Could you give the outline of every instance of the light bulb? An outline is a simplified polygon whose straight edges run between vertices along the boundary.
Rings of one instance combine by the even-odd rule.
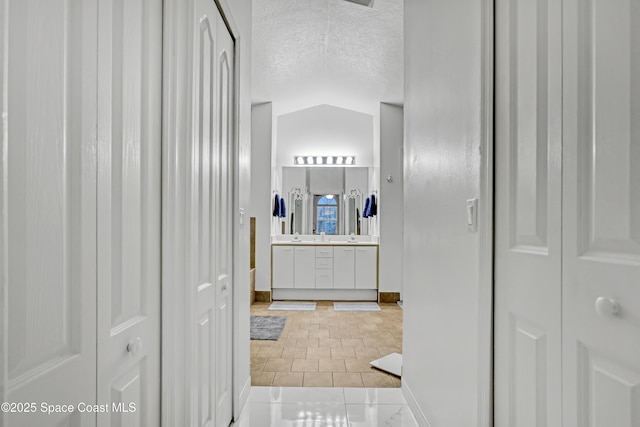
[[[353,162],[353,157],[350,156],[346,158],[346,164],[351,165]]]
[[[309,156],[308,158],[307,156],[307,164],[311,164],[310,165],[314,164],[314,160],[313,157]]]
[[[304,164],[304,158],[300,156],[298,157],[297,158],[297,164],[302,165]]]
[[[321,164],[323,164],[323,158],[319,156],[317,157],[316,158],[316,163],[320,165]]]
[[[343,157],[339,156],[338,158],[337,156],[337,162],[335,163],[339,164],[342,164],[343,162]]]

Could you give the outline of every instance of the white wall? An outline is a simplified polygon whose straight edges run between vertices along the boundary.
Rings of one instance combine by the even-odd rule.
[[[379,230],[380,241],[379,256],[379,287],[381,292],[402,292],[403,266],[403,144],[403,107],[395,105],[380,103],[380,182],[378,202]],[[386,179],[389,174],[393,177],[390,183]]]
[[[271,179],[272,168],[270,163],[272,147],[272,103],[253,105],[251,119],[252,126],[251,133],[251,202],[249,212],[249,217],[256,217],[256,242],[255,251],[256,269],[255,274],[256,284],[255,291],[270,291],[271,258],[270,249],[270,239],[272,227],[272,209],[273,197]]]
[[[482,117],[482,80],[483,0],[435,1],[405,0],[405,98],[404,111],[405,135],[404,170],[404,296],[403,388],[412,408],[423,424],[435,427],[466,427],[479,425],[478,406],[479,350],[479,234],[466,231],[465,200],[479,196],[481,160],[479,150],[483,134]]]
[[[373,165],[374,139],[374,119],[371,115],[328,105],[321,105],[277,117],[277,139],[276,166],[294,166],[294,156],[301,155],[356,155],[356,166],[368,167]]]

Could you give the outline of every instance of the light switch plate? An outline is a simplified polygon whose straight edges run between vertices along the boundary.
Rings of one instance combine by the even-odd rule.
[[[467,230],[469,232],[477,232],[477,213],[478,199],[468,199],[466,202],[466,208]]]

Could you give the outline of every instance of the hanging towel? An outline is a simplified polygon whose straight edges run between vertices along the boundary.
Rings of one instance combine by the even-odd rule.
[[[370,211],[370,198],[367,198],[365,202],[365,204],[363,212],[363,218],[367,218],[371,215],[369,215]]]
[[[280,198],[279,211],[279,217],[284,218],[286,217],[286,210],[284,198]]]
[[[276,217],[280,216],[279,215],[280,207],[280,199],[278,195],[276,193],[274,200],[273,216]]]
[[[377,206],[376,199],[375,195],[371,195],[370,211],[370,215],[368,216],[376,216],[377,214]]]

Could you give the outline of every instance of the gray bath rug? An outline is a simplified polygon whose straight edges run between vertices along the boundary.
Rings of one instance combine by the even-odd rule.
[[[334,311],[381,311],[381,309],[376,302],[334,302]]]
[[[269,306],[268,310],[289,311],[314,311],[316,308],[316,302],[299,302],[277,301],[279,302],[274,302]]]
[[[285,325],[286,320],[286,316],[250,316],[250,340],[278,340]]]

